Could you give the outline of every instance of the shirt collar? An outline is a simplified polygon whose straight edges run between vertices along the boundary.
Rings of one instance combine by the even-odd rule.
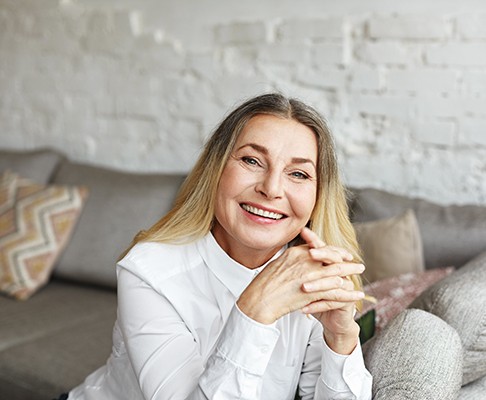
[[[250,269],[239,263],[230,257],[219,245],[210,231],[205,237],[198,242],[198,250],[205,263],[218,279],[231,291],[234,296],[238,298],[243,291],[260,271],[264,269],[268,264],[282,254],[287,246],[282,247],[271,259],[261,266],[254,269]]]

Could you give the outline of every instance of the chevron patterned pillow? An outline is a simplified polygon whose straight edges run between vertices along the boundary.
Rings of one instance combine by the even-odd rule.
[[[20,300],[24,300],[28,298],[47,282],[58,258],[68,242],[88,195],[87,187],[63,186],[47,186],[34,183],[14,173],[7,171],[0,176],[0,292]]]

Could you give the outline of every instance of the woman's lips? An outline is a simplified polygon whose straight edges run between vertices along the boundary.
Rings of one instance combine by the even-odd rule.
[[[286,217],[284,214],[273,211],[271,211],[254,206],[249,204],[244,203],[240,205],[244,210],[254,215],[275,220],[279,220]]]

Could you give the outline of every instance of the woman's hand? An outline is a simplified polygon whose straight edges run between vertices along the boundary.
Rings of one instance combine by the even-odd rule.
[[[323,300],[319,300],[308,305],[303,308],[304,313],[312,313],[314,317],[319,320],[324,327],[324,333],[325,339],[329,347],[337,353],[344,354],[350,354],[356,346],[360,330],[358,325],[354,320],[355,306],[355,302],[335,302],[331,308],[327,301]],[[336,265],[331,265],[326,260],[328,250],[326,245],[315,233],[305,227],[301,235],[310,248],[309,252],[315,261],[321,261],[324,265],[329,264],[323,268],[340,268]],[[308,282],[303,284],[303,290],[310,292],[321,290],[322,281],[318,281]],[[356,289],[349,276],[344,275],[342,289],[352,292]],[[363,264],[355,264],[359,271],[354,274],[361,274],[364,270]]]
[[[346,278],[348,276],[361,273],[364,268],[361,264],[352,263],[352,257],[346,250],[326,245],[314,234],[305,227],[301,234],[308,245],[296,246],[288,249],[278,258],[269,264],[252,282],[241,295],[237,302],[241,311],[254,320],[266,324],[272,323],[284,315],[296,310],[302,309],[307,313],[313,313],[326,328],[326,340],[328,344],[334,351],[342,353],[347,351],[350,334],[354,337],[353,347],[349,352],[354,349],[359,328],[353,321],[354,306],[355,302],[363,297],[362,293],[354,290]]]

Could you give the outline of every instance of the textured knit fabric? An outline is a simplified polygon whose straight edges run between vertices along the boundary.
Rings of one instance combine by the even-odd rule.
[[[365,362],[373,377],[373,400],[428,400],[432,399],[449,400],[456,399],[461,385],[462,371],[462,350],[460,340],[456,331],[446,323],[437,317],[422,310],[408,309],[399,314],[381,333],[366,343],[363,347]]]
[[[486,252],[469,262],[445,279],[428,289],[412,303],[411,307],[425,310],[436,315],[453,327],[459,334],[464,350],[464,366],[463,385],[471,382],[486,375]]]
[[[460,389],[458,400],[482,400],[486,399],[486,376],[483,377],[464,386]]]

